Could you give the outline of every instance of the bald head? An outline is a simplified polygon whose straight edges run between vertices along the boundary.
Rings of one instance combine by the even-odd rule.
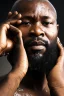
[[[34,11],[34,9],[35,7],[34,6],[36,6],[39,7],[37,6],[40,3],[41,4],[42,3],[43,4],[44,3],[48,10],[51,11],[54,16],[57,19],[57,13],[56,10],[53,5],[50,3],[50,1],[47,0],[18,0],[14,4],[11,10],[13,12],[13,11],[17,11],[21,13],[23,13],[24,11],[27,12],[27,11],[31,11],[30,9],[33,9],[32,11]],[[44,8],[44,5],[43,5],[43,8]],[[40,6],[41,6],[41,5]],[[34,8],[33,7],[34,7]]]

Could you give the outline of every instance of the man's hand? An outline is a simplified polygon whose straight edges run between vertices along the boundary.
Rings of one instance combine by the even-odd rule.
[[[51,96],[64,96],[64,49],[58,37],[57,40],[58,38],[57,43],[59,48],[60,54],[57,61],[56,65],[53,67],[48,76],[48,83],[50,88],[51,94]]]
[[[5,96],[13,96],[14,93],[17,89],[24,76],[25,76],[28,69],[28,61],[25,49],[23,44],[22,33],[15,25],[17,25],[21,24],[22,21],[20,20],[22,16],[22,15],[17,12],[17,11],[13,13],[11,12],[9,12],[7,21],[4,22],[6,23],[1,24],[0,27],[0,55],[1,57],[3,53],[7,54],[9,51],[8,59],[9,61],[12,65],[12,70],[8,75],[8,79],[3,82],[3,85],[1,82],[0,87],[0,96],[4,96],[5,93]]]
[[[19,14],[17,11],[13,13],[11,12],[9,12],[8,16],[8,20],[3,24],[0,26],[0,54],[1,56],[4,52],[6,52],[4,53],[9,52],[8,59],[11,64],[12,64],[12,68],[14,65],[14,67],[13,71],[16,72],[17,70],[17,74],[15,75],[19,74],[17,75],[21,74],[20,78],[24,77],[25,73],[26,74],[28,67],[28,62],[26,53],[24,47],[22,37],[22,32],[16,27],[13,25],[17,25],[21,24],[22,21],[20,20],[22,16],[23,15]]]
[[[11,11],[10,13],[9,11],[9,15],[8,18],[4,23],[0,24],[0,56],[5,52],[6,52],[12,49],[13,45],[13,40],[7,37],[11,37],[12,36],[8,36],[6,35],[10,34],[9,29],[13,32],[13,29],[11,29],[11,23],[13,25],[17,23],[19,23],[20,25],[21,21],[19,19],[21,18],[21,14],[18,14],[18,12],[14,12],[13,16]],[[12,35],[13,37],[14,32]],[[15,34],[17,33],[16,31]]]

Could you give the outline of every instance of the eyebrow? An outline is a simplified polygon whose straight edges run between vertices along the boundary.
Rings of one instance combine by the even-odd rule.
[[[23,15],[22,20],[25,19],[33,21],[36,21],[36,17],[34,16],[24,16]],[[49,19],[51,19],[51,17],[49,16],[40,16],[40,19],[44,20]]]
[[[34,20],[35,20],[35,18],[31,16],[23,16],[22,19]]]
[[[43,16],[42,18],[46,19],[50,19],[50,17],[48,16]]]

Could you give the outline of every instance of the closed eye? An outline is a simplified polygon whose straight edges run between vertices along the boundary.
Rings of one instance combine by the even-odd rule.
[[[30,26],[32,24],[28,21],[22,21],[21,25]]]

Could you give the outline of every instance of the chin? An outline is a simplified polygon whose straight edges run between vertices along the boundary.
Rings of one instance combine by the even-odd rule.
[[[29,57],[29,60],[35,60],[33,61],[40,60],[43,56],[43,54],[38,52],[37,53],[31,54],[27,57]]]
[[[44,57],[45,56],[41,53],[37,52],[38,53],[28,55],[29,67],[30,71],[31,70],[41,71],[41,67],[43,67]]]
[[[47,46],[45,51],[40,50],[42,51],[33,51],[31,52],[30,50],[26,50],[28,58],[29,64],[29,69],[31,70],[35,70],[41,72],[44,70],[47,70],[47,72],[51,72],[50,71],[54,66],[56,63],[58,56],[58,51],[59,53],[58,48],[56,41],[55,39],[53,43],[52,41],[51,44]]]

